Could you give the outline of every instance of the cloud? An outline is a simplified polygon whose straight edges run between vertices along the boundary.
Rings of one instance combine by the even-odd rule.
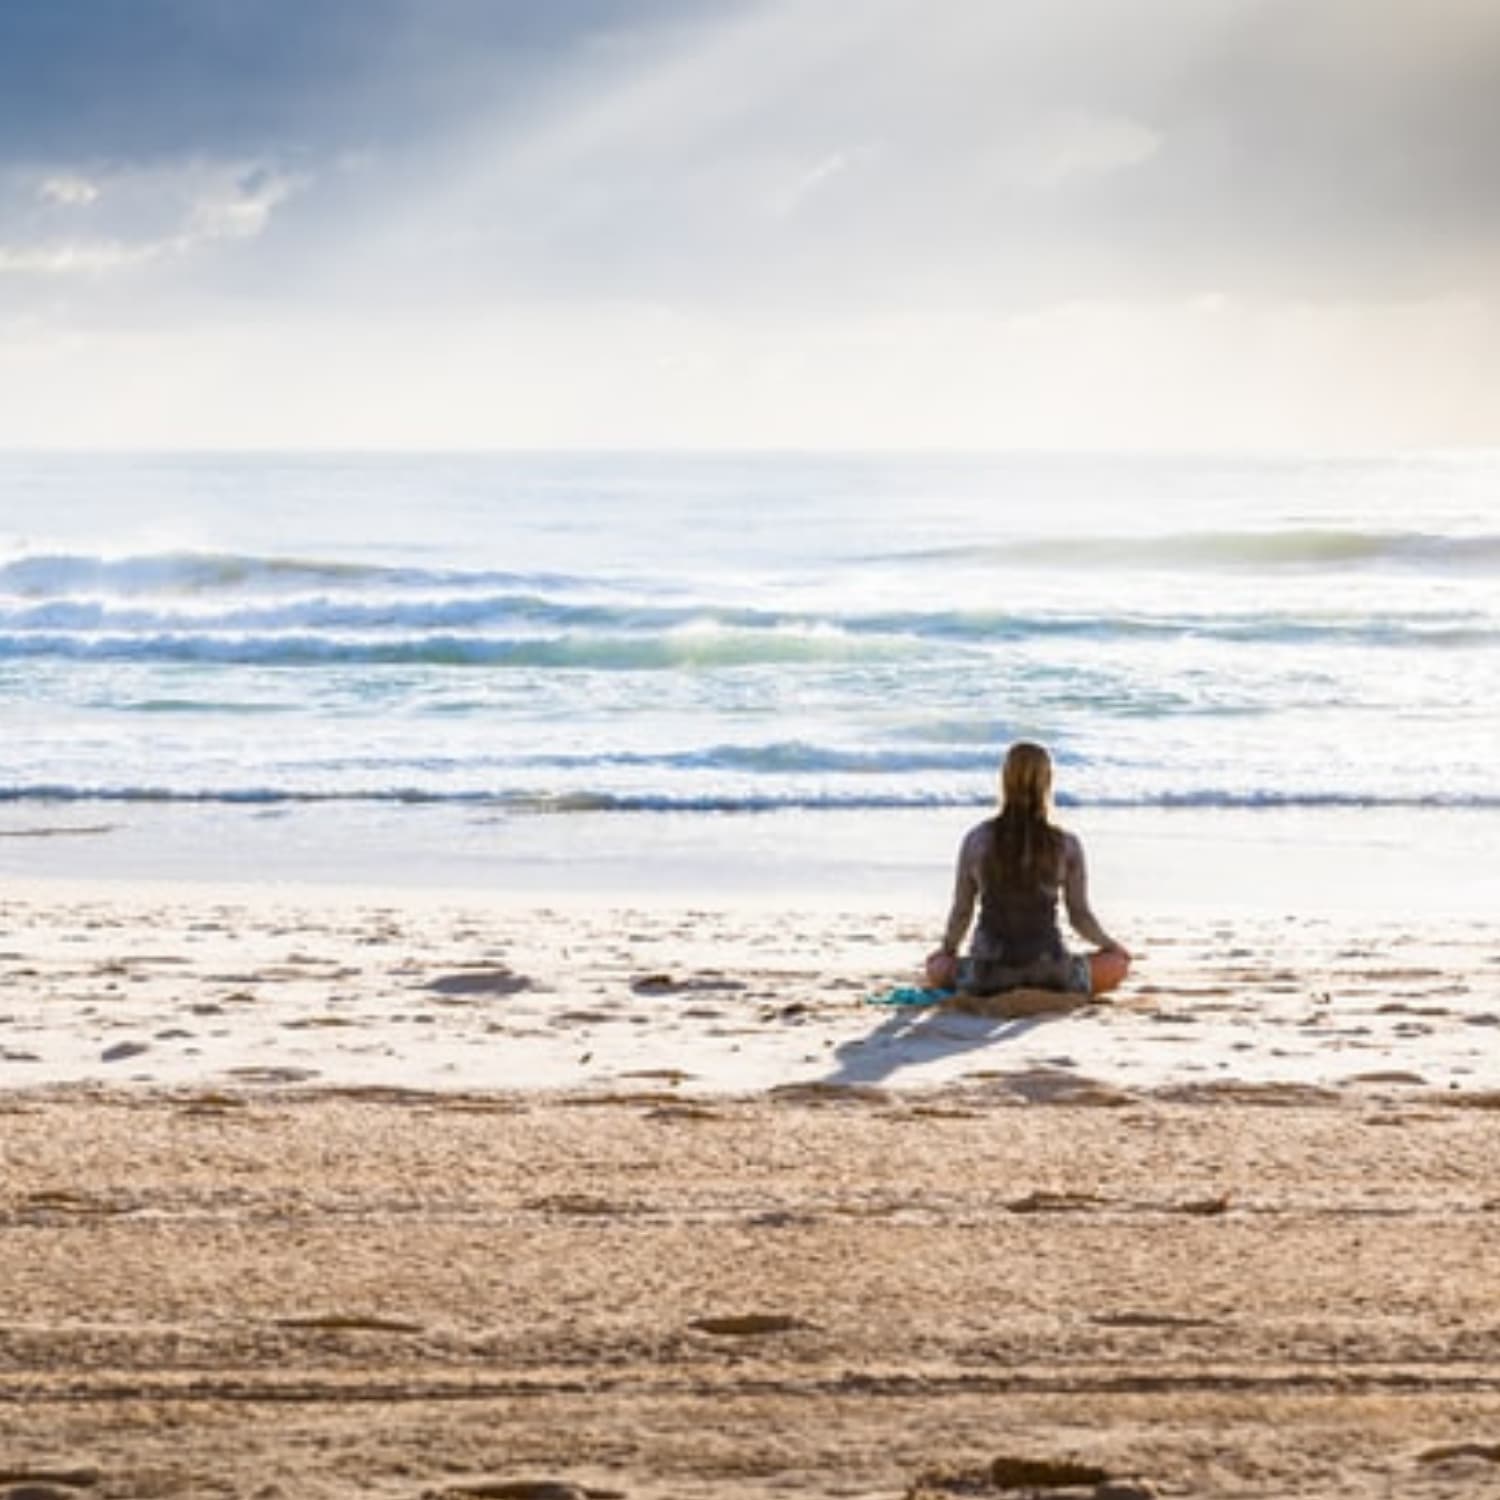
[[[1321,0],[1315,7],[1274,1],[1076,0],[1072,5],[949,3],[883,0],[842,7],[769,0],[707,23],[659,27],[648,46],[556,71],[524,116],[482,110],[435,145],[436,171],[410,195],[416,221],[439,227],[436,255],[457,285],[535,295],[637,297],[699,306],[974,300],[1026,307],[1077,296],[1169,296],[1224,286],[1244,296],[1427,296],[1490,277],[1500,230],[1489,143],[1500,136],[1500,12],[1461,0],[1435,0],[1418,27],[1397,0]]]
[[[774,195],[771,201],[773,212],[780,216],[791,215],[802,204],[838,175],[849,170],[855,153],[837,149],[796,177],[784,191]]]
[[[177,394],[162,409],[221,439],[316,441],[318,432],[425,441],[1107,442],[1190,431],[1258,441],[1283,432],[1498,434],[1500,198],[1493,190],[1492,142],[1500,138],[1500,9],[1487,0],[1077,0],[719,0],[569,0],[258,0],[13,0],[0,7],[0,312],[16,331],[1,406],[88,387],[86,349],[104,366],[151,365]]]
[[[168,242],[150,242],[132,245],[116,240],[97,239],[89,241],[58,242],[28,246],[0,245],[0,274],[54,276],[78,274],[95,275],[156,260],[167,252]]]
[[[1148,161],[1161,147],[1163,135],[1139,122],[1119,116],[1073,115],[1043,119],[1029,138],[1023,137],[1014,167],[1015,176],[1022,182],[1042,187],[1058,186],[1075,176],[1123,171]]]
[[[1132,0],[1075,0],[1064,8],[1032,0],[866,0],[847,6],[768,0],[704,7],[676,4],[534,6],[513,0],[326,0],[317,6],[201,0],[141,0],[134,30],[108,4],[78,0],[94,23],[67,32],[39,0],[0,9],[1,120],[27,106],[26,128],[0,132],[0,141],[69,141],[46,158],[53,183],[95,183],[100,165],[141,170],[186,162],[271,163],[285,177],[317,180],[268,250],[287,297],[323,295],[317,277],[340,265],[332,295],[620,298],[720,307],[984,298],[1022,307],[1075,296],[1176,295],[1215,285],[1247,295],[1321,295],[1352,283],[1362,296],[1439,294],[1484,277],[1500,231],[1489,144],[1500,135],[1500,11],[1480,0],[1432,0],[1417,19],[1406,0]],[[251,196],[204,220],[263,230],[285,198],[260,211]],[[16,234],[0,207],[0,238],[17,254]]]
[[[45,179],[37,186],[37,194],[44,202],[75,207],[86,206],[98,198],[100,190],[96,184],[84,177],[76,175],[61,175]]]
[[[262,164],[233,173],[225,180],[200,187],[192,201],[182,238],[188,247],[213,241],[251,239],[264,232],[276,207],[305,183],[278,173]]]
[[[97,170],[89,176],[67,172],[14,171],[0,176],[0,276],[97,277],[171,260],[178,263],[219,244],[252,240],[266,231],[278,206],[307,185],[305,179],[260,162],[193,162],[168,166]]]

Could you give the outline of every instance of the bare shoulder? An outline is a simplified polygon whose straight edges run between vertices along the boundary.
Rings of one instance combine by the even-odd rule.
[[[990,826],[987,821],[972,827],[965,835],[959,849],[958,864],[961,871],[976,879],[988,859]]]
[[[1065,868],[1081,868],[1084,862],[1083,844],[1077,835],[1067,829],[1061,829],[1063,857]]]
[[[982,856],[988,847],[992,832],[993,820],[988,819],[972,827],[965,836],[961,848],[965,858]]]

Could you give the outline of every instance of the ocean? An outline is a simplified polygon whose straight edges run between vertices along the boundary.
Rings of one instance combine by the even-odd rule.
[[[520,862],[598,840],[649,850],[668,826],[695,848],[733,851],[837,829],[857,861],[860,826],[889,813],[948,832],[993,802],[997,759],[1013,738],[1037,738],[1053,748],[1063,817],[1235,813],[1239,828],[1286,813],[1377,813],[1383,825],[1500,808],[1500,453],[1469,452],[1359,457],[735,455],[7,455],[0,458],[0,788],[5,831],[100,831],[208,829],[253,860],[278,847],[292,864],[377,829],[385,859],[441,844],[474,866],[501,848]],[[44,858],[7,839],[6,870]]]

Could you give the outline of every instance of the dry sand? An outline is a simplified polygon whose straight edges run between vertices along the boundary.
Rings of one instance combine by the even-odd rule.
[[[1136,924],[1146,961],[1119,1003],[1049,1020],[880,1012],[863,997],[898,980],[931,935],[919,914],[527,910],[451,902],[34,884],[7,901],[0,999],[0,1496],[127,1497],[715,1496],[1100,1495],[1170,1495],[1426,1497],[1500,1493],[1500,946],[1478,925],[1398,929],[1254,919]]]
[[[1500,1089],[1500,939],[1485,921],[1136,915],[1123,926],[1141,956],[1135,976],[1115,1002],[1070,1017],[1009,1019],[872,1008],[868,996],[914,980],[914,967],[933,942],[941,913],[811,908],[533,905],[404,893],[393,899],[347,889],[31,882],[8,889],[0,948],[0,1087],[88,1082],[142,1085],[373,1084],[442,1089],[615,1089],[654,1079],[689,1093],[755,1093],[790,1081],[926,1088],[1036,1069],[1132,1090],[1209,1081]]]

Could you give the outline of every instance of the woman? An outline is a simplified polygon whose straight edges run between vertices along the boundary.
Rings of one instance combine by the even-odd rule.
[[[986,995],[1020,987],[1057,989],[1098,996],[1117,987],[1127,975],[1132,955],[1105,932],[1088,905],[1085,859],[1080,840],[1051,822],[1052,763],[1047,751],[1038,744],[1019,742],[1010,747],[1003,765],[1001,806],[998,815],[971,829],[960,849],[953,901],[942,944],[927,960],[927,979],[932,986]],[[1061,894],[1072,928],[1098,951],[1071,955],[1062,942],[1057,909]],[[979,917],[968,959],[960,961],[958,954],[978,901]]]

